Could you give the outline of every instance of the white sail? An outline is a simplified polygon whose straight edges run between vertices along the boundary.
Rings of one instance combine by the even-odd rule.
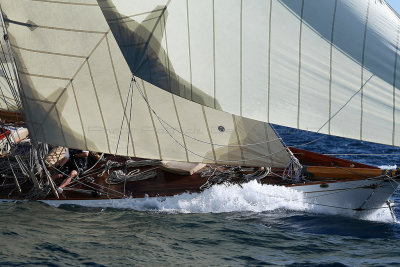
[[[21,0],[17,1],[1,0],[1,7],[8,23],[7,28],[22,86],[21,97],[23,103],[25,119],[33,139],[57,145],[116,154],[158,159],[254,166],[268,166],[285,167],[290,160],[288,153],[278,137],[267,123],[241,117],[200,105],[165,91],[139,78],[133,81],[131,71],[109,27],[97,2],[92,0],[66,1]]]
[[[11,55],[10,55],[8,47],[3,37],[0,41],[0,111],[4,111],[21,112],[18,102],[19,97],[16,80],[10,77],[14,77],[14,73],[15,69],[13,68]],[[4,32],[0,30],[1,33]]]
[[[400,146],[400,113],[399,104],[400,73],[398,53],[400,24],[399,17],[384,1],[366,0],[206,0],[199,1],[180,0],[99,0],[101,7],[132,70],[140,77],[164,89],[201,104],[251,118],[296,128],[396,146]]]
[[[17,93],[15,97],[10,87],[9,82],[5,76],[5,75],[0,69],[0,110],[16,112],[21,112],[20,108],[19,108],[15,98],[19,99],[19,96]]]

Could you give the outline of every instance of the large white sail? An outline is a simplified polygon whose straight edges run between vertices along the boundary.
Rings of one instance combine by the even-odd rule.
[[[15,112],[22,112],[19,107],[15,99],[17,98],[18,100],[19,96],[17,93],[14,97],[14,95],[12,90],[10,87],[9,82],[10,82],[5,76],[4,72],[0,71],[0,110]]]
[[[166,90],[208,106],[251,118],[296,128],[396,146],[400,146],[400,113],[399,104],[400,73],[398,53],[400,24],[399,18],[384,1],[366,0],[205,0],[198,1],[181,0],[98,0],[106,18],[132,70],[140,77]]]
[[[10,54],[9,48],[6,43],[6,41],[2,38],[0,41],[0,112],[3,111],[21,112],[20,107],[18,102],[19,98],[18,90],[18,86],[15,79],[10,77],[15,77],[14,72],[15,74],[15,69],[12,63],[12,57]],[[1,29],[0,31],[2,34],[3,32]]]
[[[288,153],[277,136],[267,123],[246,118],[203,106],[170,93],[139,78],[132,80],[132,73],[111,31],[97,2],[93,0],[76,1],[22,0],[0,0],[1,6],[7,24],[8,36],[15,55],[17,68],[22,85],[21,98],[23,103],[25,119],[32,138],[52,144],[116,154],[158,159],[254,166],[268,166],[285,167],[291,161]]]

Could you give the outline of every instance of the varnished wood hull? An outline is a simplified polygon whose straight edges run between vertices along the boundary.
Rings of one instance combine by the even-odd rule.
[[[388,209],[387,202],[397,188],[397,184],[392,181],[376,179],[378,180],[368,180],[348,181],[332,183],[327,187],[316,184],[311,184],[291,186],[290,188],[304,194],[301,198],[293,200],[293,196],[298,198],[298,195],[291,193],[287,196],[283,196],[278,199],[282,202],[287,202],[288,206],[281,202],[281,207],[290,208],[289,202],[298,201],[298,205],[310,211],[359,217],[367,216],[383,209]],[[53,206],[66,205],[79,205],[88,207],[117,208],[127,208],[143,210],[158,209],[168,197],[176,198],[172,207],[167,205],[166,208],[171,209],[176,209],[183,208],[174,203],[187,200],[188,196],[182,192],[179,194],[171,195],[163,193],[158,195],[136,195],[128,197],[114,198],[110,198],[92,195],[68,197],[65,193],[61,199],[49,198],[38,200]],[[190,198],[197,198],[200,194],[190,191],[184,192],[192,192]],[[5,201],[12,201],[12,199],[0,199],[0,202]],[[208,207],[207,211],[213,212],[213,207]],[[263,206],[263,203],[251,203],[255,205]],[[266,192],[266,197],[269,197],[270,192]],[[241,196],[233,195],[231,199]],[[236,211],[234,208],[226,211]],[[228,194],[229,188],[227,186],[226,193]],[[271,188],[266,188],[266,190],[271,190]],[[250,192],[242,192],[247,194]]]
[[[299,158],[304,162],[320,163],[330,167],[320,166],[309,166],[303,170],[303,175],[308,179],[297,183],[285,180],[271,174],[259,181],[261,185],[274,185],[283,186],[304,193],[301,201],[308,205],[324,208],[328,208],[332,212],[353,215],[371,213],[384,206],[398,186],[396,171],[385,172],[375,167],[339,159],[297,149],[293,149],[294,153],[302,154]],[[196,194],[203,191],[202,187],[207,181],[207,177],[202,177],[200,172],[187,176],[173,174],[157,168],[157,176],[146,180],[122,183],[111,185],[106,183],[106,174],[100,177],[95,173],[72,183],[69,189],[64,191],[58,199],[50,193],[46,196],[36,199],[53,205],[68,204],[76,204],[80,205],[114,207],[121,203],[127,202],[133,199],[172,197],[186,193]],[[21,200],[32,185],[27,183],[21,185],[23,193],[19,193],[12,189],[0,191],[0,201]],[[248,182],[244,179],[238,179],[230,182],[241,184]],[[283,170],[273,168],[272,173],[281,174]],[[156,167],[140,167],[142,172]]]

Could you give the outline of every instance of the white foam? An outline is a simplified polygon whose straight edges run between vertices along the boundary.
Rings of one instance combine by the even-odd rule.
[[[361,219],[371,221],[383,222],[394,223],[393,218],[389,209],[387,205],[383,205],[381,209],[378,209],[374,212],[367,215],[361,217]],[[395,223],[400,223],[396,219]]]
[[[268,211],[279,209],[298,210],[302,211],[309,210],[312,205],[306,204],[304,200],[304,193],[282,186],[266,185],[262,185],[255,181],[252,181],[245,184],[240,185],[216,185],[200,193],[186,193],[170,197],[159,198],[129,199],[122,201],[112,201],[112,207],[117,208],[124,208],[145,211],[151,210],[171,212],[192,213],[219,213],[224,212],[247,211],[257,212]]]
[[[239,185],[229,185],[225,184],[213,186],[200,193],[186,193],[169,197],[155,197],[135,198],[112,200],[92,200],[78,201],[74,200],[42,201],[52,205],[58,206],[62,204],[75,204],[89,207],[93,207],[130,209],[140,211],[150,211],[180,213],[207,213],[240,212],[244,211],[257,212],[280,210],[302,211],[323,214],[338,215],[338,214],[352,217],[357,215],[354,210],[349,211],[340,209],[332,209],[318,205],[314,205],[308,202],[303,192],[282,186],[270,185],[263,185],[254,180],[245,184]],[[358,218],[372,221],[393,222],[389,209],[385,207],[371,214]]]
[[[393,170],[397,169],[397,165],[382,165],[380,166],[377,167],[381,169],[386,169]]]

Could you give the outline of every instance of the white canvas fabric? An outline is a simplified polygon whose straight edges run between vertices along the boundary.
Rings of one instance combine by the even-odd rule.
[[[198,1],[182,0],[98,0],[100,6],[132,72],[143,79],[165,90],[207,106],[254,119],[296,128],[356,139],[398,146],[400,145],[400,80],[400,73],[398,53],[400,24],[398,15],[383,1],[367,0],[204,0]]]
[[[264,122],[245,118],[198,104],[161,89],[141,78],[132,79],[132,72],[97,2],[93,0],[71,0],[67,1],[53,0],[22,0],[16,1],[0,0],[1,7],[5,15],[11,44],[15,55],[17,68],[22,84],[21,98],[24,106],[24,113],[31,137],[37,140],[60,146],[123,155],[154,159],[253,166],[266,166],[285,167],[291,161],[285,148],[270,126]]]
[[[14,74],[15,72],[15,68],[13,68],[12,57],[10,54],[9,49],[4,38],[0,38],[0,110],[16,112],[21,112],[21,111],[18,105],[17,100],[19,100],[18,87]],[[3,32],[1,29],[0,31],[2,34]],[[15,89],[13,92],[11,88]]]

